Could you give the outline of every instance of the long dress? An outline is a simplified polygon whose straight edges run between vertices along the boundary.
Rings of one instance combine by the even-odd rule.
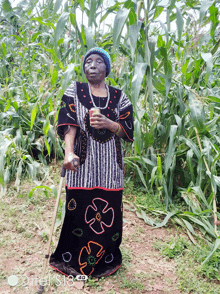
[[[122,258],[119,246],[120,246],[122,238],[122,193],[124,185],[123,172],[123,163],[122,150],[120,138],[106,129],[96,130],[90,126],[89,115],[89,109],[93,107],[100,109],[101,113],[110,119],[118,122],[126,135],[124,140],[129,141],[133,141],[133,110],[132,105],[127,97],[122,91],[112,87],[107,87],[108,96],[104,98],[92,96],[88,83],[73,82],[63,95],[58,120],[58,134],[63,138],[71,125],[77,127],[77,132],[75,141],[74,152],[80,157],[80,166],[76,172],[67,169],[66,180],[66,211],[63,225],[57,247],[55,251],[50,258],[50,266],[66,275],[91,275],[97,277],[106,276],[115,272],[122,265]]]

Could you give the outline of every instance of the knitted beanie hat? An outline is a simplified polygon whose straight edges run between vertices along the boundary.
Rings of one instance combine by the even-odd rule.
[[[92,54],[99,54],[104,60],[106,67],[106,78],[109,74],[111,69],[111,61],[110,56],[104,49],[97,47],[93,48],[91,48],[85,55],[83,61],[83,71],[85,72],[84,68],[86,59]]]

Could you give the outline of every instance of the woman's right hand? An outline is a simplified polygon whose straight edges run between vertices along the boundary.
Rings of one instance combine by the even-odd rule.
[[[78,156],[74,153],[72,152],[68,152],[70,153],[65,153],[65,156],[63,164],[65,168],[73,171],[76,172],[79,166],[80,161]]]

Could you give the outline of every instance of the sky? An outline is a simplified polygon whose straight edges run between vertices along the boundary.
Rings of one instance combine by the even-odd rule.
[[[113,25],[115,14],[110,14],[101,25],[101,27],[100,27],[104,32],[108,30],[108,27],[105,25],[109,24]],[[110,6],[114,5],[115,1],[116,0],[104,0],[103,4],[104,8],[110,7]],[[159,16],[157,20],[162,22],[165,23],[166,23],[166,13],[164,12],[162,12],[160,16]],[[76,13],[76,14],[77,21],[80,27],[82,20],[82,16],[81,12],[79,11],[80,13]],[[18,3],[22,1],[23,0],[11,0],[12,7],[16,7]],[[159,4],[161,6],[166,6],[169,2],[169,0],[161,0]],[[87,26],[87,17],[85,13],[84,12],[83,21],[84,25]],[[171,28],[172,30],[176,30],[176,23],[174,22],[171,23]],[[176,3],[178,4],[176,5],[181,5],[181,1]],[[43,2],[43,0],[40,0],[38,1]],[[145,1],[147,0],[143,0]]]

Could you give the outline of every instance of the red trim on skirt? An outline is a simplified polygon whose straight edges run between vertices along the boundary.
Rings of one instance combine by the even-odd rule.
[[[71,190],[77,189],[78,190],[86,190],[101,189],[107,191],[120,191],[124,189],[125,188],[114,189],[110,189],[102,187],[97,186],[89,188],[85,187],[69,187],[66,183],[65,185],[66,187]]]

